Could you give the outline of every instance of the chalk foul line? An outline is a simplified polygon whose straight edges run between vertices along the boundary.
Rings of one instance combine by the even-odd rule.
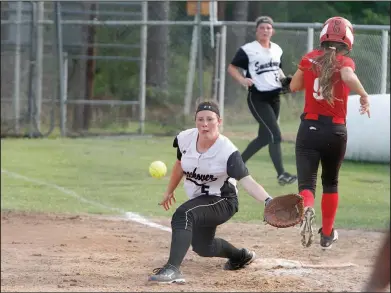
[[[144,217],[136,213],[126,211],[122,209],[109,206],[93,200],[87,199],[80,195],[74,191],[66,188],[62,186],[26,176],[13,172],[1,168],[1,172],[11,177],[29,182],[40,185],[52,188],[57,190],[62,193],[77,199],[81,202],[85,203],[107,210],[113,211],[122,214],[127,220],[131,221],[164,231],[171,232],[171,228],[151,221]]]

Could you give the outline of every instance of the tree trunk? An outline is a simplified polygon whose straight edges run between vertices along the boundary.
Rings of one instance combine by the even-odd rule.
[[[235,7],[233,15],[233,20],[236,21],[247,21],[248,13],[249,2],[247,1],[238,1],[235,5]],[[245,26],[235,26],[234,28],[233,26],[234,40],[235,48],[237,49],[238,48],[245,43],[247,35],[247,27]]]
[[[154,89],[158,93],[167,90],[168,86],[168,55],[170,38],[169,37],[169,25],[162,25],[160,26],[148,26],[148,38],[147,61],[147,86]],[[148,3],[148,18],[151,20],[169,20],[170,1],[155,1]]]
[[[217,13],[218,17],[217,15],[219,21],[223,21],[226,20],[225,17],[225,13],[227,5],[226,1],[218,1],[217,8],[218,6],[217,11],[218,9]]]
[[[227,38],[229,45],[226,49],[227,54],[227,58],[226,65],[230,64],[237,50],[246,42],[247,30],[247,26],[227,26]],[[227,73],[226,92],[227,102],[236,100],[243,92],[237,82]],[[249,2],[247,1],[238,1],[234,3],[233,17],[233,21],[247,21],[248,14]]]
[[[86,99],[86,59],[69,59],[68,82],[68,99],[73,100],[77,99],[80,100]],[[83,25],[66,25],[62,26],[63,32],[63,44],[65,48],[68,43],[76,43],[87,44],[87,27]],[[84,112],[84,105],[73,105],[73,114],[71,129],[76,132],[83,128]],[[72,10],[83,11],[90,10],[91,3],[62,2],[61,7],[68,10]],[[88,48],[84,45],[79,47],[70,49],[68,47],[68,55],[85,55]],[[88,20],[88,15],[83,17],[84,16],[77,14],[73,15],[66,14],[62,14],[62,20],[72,20],[77,19]],[[67,109],[71,110],[72,108],[70,107]]]
[[[248,21],[256,23],[255,22],[256,18],[263,15],[262,10],[262,2],[260,1],[251,1],[249,5],[249,10]],[[255,27],[255,24],[254,25]]]
[[[86,100],[92,100],[93,98],[94,79],[95,69],[96,62],[95,59],[88,59],[86,65]],[[84,131],[88,130],[90,124],[91,116],[91,105],[84,105],[83,128]],[[94,44],[95,42],[96,26],[90,24],[87,28],[87,38],[88,44]],[[89,18],[91,21],[97,18],[97,4],[92,2],[91,7],[91,13]],[[92,57],[96,55],[96,48],[93,46],[87,46],[86,55]]]

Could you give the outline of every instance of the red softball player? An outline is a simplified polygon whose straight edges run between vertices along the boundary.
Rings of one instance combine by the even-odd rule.
[[[322,221],[322,226],[319,230],[320,236],[320,244],[323,249],[329,249],[338,238],[338,232],[333,228],[338,205],[338,185],[339,171],[345,155],[347,140],[346,120],[348,95],[351,89],[360,96],[361,107],[359,111],[363,114],[367,113],[370,118],[368,95],[355,73],[355,63],[350,57],[346,56],[352,49],[354,40],[352,23],[341,17],[332,17],[326,21],[320,34],[320,47],[303,56],[297,70],[292,79],[290,86],[291,92],[305,90],[305,104],[295,145],[299,194],[304,197],[305,217],[301,225],[300,230],[303,245],[309,247],[313,240],[313,222],[315,217],[314,204],[317,174],[320,162],[322,166],[322,181],[323,191],[321,203]]]

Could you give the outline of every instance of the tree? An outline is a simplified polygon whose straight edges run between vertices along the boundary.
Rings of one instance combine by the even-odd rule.
[[[262,7],[263,7],[264,2],[260,1],[250,1],[249,6],[248,22],[249,20],[250,22],[255,21],[256,18],[262,15],[263,15]],[[278,3],[277,1],[276,4]]]
[[[149,88],[154,90],[152,96],[166,91],[168,86],[168,69],[169,47],[170,41],[169,34],[170,30],[168,25],[162,25],[158,26],[148,26],[148,33],[147,68],[147,85]],[[170,2],[167,1],[148,2],[148,13],[149,19],[165,21],[169,20]],[[152,94],[150,90],[148,94]],[[149,98],[154,98],[150,96]]]
[[[86,65],[87,61],[84,59],[70,58],[68,64],[69,68],[68,73],[68,99],[72,100],[81,100],[86,99]],[[87,31],[83,25],[71,25],[63,28],[63,33],[64,51],[67,51],[69,55],[86,55],[87,47]],[[84,105],[74,105],[73,108],[72,131],[78,131],[83,128],[84,120]],[[92,3],[62,2],[61,7],[68,10],[89,11]],[[89,16],[88,14],[82,15],[71,15],[63,13],[62,16],[63,19],[77,19],[88,20]],[[78,43],[83,45],[78,47],[68,48],[66,45],[70,43]]]
[[[236,52],[248,39],[248,27],[244,26],[227,26],[227,43],[229,43],[229,46],[227,46],[227,64],[229,64],[234,56]],[[248,15],[249,1],[236,1],[233,6],[233,11],[232,15],[233,21],[247,21]],[[227,75],[226,92],[229,93],[233,93],[232,98],[242,94],[241,93],[242,89],[238,85],[237,83],[231,76]]]

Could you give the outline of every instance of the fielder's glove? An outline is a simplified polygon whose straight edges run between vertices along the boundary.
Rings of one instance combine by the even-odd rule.
[[[275,227],[280,228],[285,228],[294,226],[302,221],[304,217],[304,203],[303,199],[300,195],[296,194],[288,194],[282,196],[276,197],[272,199],[265,203],[264,216],[264,221],[268,224]]]
[[[287,76],[285,77],[280,80],[282,85],[281,94],[291,93],[289,92],[291,92],[290,87],[290,83],[292,79],[292,76]]]

